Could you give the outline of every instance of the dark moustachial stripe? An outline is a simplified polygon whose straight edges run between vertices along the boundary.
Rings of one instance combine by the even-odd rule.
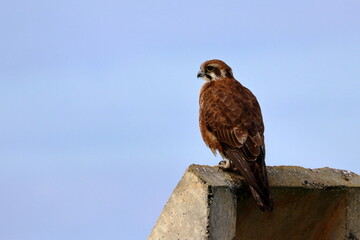
[[[221,76],[221,72],[218,68],[214,68],[214,70],[213,70],[216,76]]]
[[[231,69],[227,69],[226,72],[226,77],[229,78],[233,78],[233,77]]]

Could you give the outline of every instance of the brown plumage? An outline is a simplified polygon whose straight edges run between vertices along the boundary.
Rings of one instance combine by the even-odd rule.
[[[201,89],[199,102],[200,106],[200,115],[199,120],[201,133],[204,141],[215,155],[217,150],[224,158],[230,161],[230,170],[238,170],[249,184],[251,192],[260,209],[271,211],[273,207],[272,199],[270,194],[265,161],[264,126],[260,107],[256,98],[251,91],[238,82],[233,76],[231,68],[226,64],[219,60],[210,60],[202,64],[198,76],[204,79],[205,82]]]

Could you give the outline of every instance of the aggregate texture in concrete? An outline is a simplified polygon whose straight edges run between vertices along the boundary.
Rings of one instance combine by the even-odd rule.
[[[268,167],[268,175],[274,202],[274,212],[261,212],[252,198],[247,185],[243,178],[235,173],[225,172],[215,167],[196,165],[191,165],[186,171],[170,197],[148,239],[185,240],[211,240],[251,240],[256,239],[267,240],[286,240],[290,239],[297,240],[360,240],[360,176],[350,171],[327,168],[311,169],[293,166],[278,166]]]

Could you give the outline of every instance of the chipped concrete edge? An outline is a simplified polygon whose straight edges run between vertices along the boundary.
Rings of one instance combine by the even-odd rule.
[[[219,170],[217,166],[213,167],[193,164],[188,167],[166,204],[148,239],[218,239],[234,239],[236,232],[236,221],[237,201],[235,191],[244,187],[244,179],[240,176],[236,174]],[[269,183],[272,188],[307,188],[315,189],[332,188],[336,189],[345,187],[357,191],[360,186],[360,176],[354,173],[349,171],[327,168],[314,169],[292,166],[274,166],[268,168]],[[360,223],[357,218],[360,210],[360,194],[350,194],[349,205],[347,212],[348,218],[354,221],[348,221],[347,229],[350,229],[349,236],[359,236]],[[357,213],[353,213],[355,208]]]
[[[191,165],[185,172],[182,178],[174,190],[156,223],[148,239],[152,240],[167,239],[165,240],[180,239],[234,239],[236,230],[236,205],[237,203],[236,196],[231,190],[232,183],[230,179],[223,178],[223,173],[215,174],[211,171],[218,170],[210,167]]]

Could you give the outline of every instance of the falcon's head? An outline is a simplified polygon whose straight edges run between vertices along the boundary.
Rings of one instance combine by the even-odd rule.
[[[227,64],[220,60],[214,59],[215,60],[210,60],[205,62],[200,66],[200,70],[197,75],[198,79],[200,77],[207,82],[214,81],[224,78],[233,78],[232,70],[231,69]]]

